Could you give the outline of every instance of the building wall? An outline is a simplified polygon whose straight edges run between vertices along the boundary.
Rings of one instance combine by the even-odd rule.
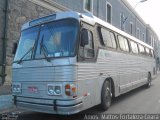
[[[83,11],[83,7],[82,0],[52,0],[55,2],[70,9],[74,11],[84,12]]]
[[[94,15],[100,18],[105,21],[106,21],[106,5],[107,3],[111,5],[112,7],[112,25],[120,29],[121,29],[120,16],[120,14],[122,14],[124,15],[124,19],[127,18],[127,19],[124,24],[124,31],[128,33],[129,34],[131,34],[131,24],[130,24],[131,22],[133,26],[132,30],[132,34],[133,36],[138,38],[137,29],[141,30],[140,31],[140,35],[139,39],[145,42],[147,38],[146,31],[147,30],[146,25],[142,18],[140,17],[126,0],[93,0],[93,15]],[[64,7],[66,9],[62,9],[62,11],[69,10],[71,10],[83,13],[87,11],[84,10],[84,4],[83,0],[66,0],[68,1],[60,0],[45,0],[44,4],[46,4],[46,1],[48,1],[52,6],[56,6],[53,4],[57,4]],[[36,3],[39,4],[38,2],[44,0],[40,0]],[[32,1],[37,1],[35,0],[29,0]],[[144,37],[143,39],[143,35],[144,33]],[[153,35],[155,35],[154,33]]]
[[[4,27],[4,18],[3,20],[4,16],[5,2],[4,0],[0,0],[0,19],[1,17],[0,22],[0,85],[2,81],[2,76],[1,78],[2,72],[2,61],[3,57],[2,59],[3,53],[3,41],[2,37],[3,39]]]
[[[6,52],[7,56],[6,55],[7,62],[6,71],[7,77],[6,75],[6,80],[5,84],[10,84],[11,80],[11,65],[13,61],[14,55],[12,53],[13,43],[18,42],[20,35],[21,25],[25,23],[26,21],[42,16],[49,14],[54,13],[54,11],[51,11],[47,9],[37,5],[27,0],[9,0],[9,12],[10,10],[8,17],[8,31],[7,35],[8,39],[7,44],[7,49],[6,47],[7,53]],[[1,1],[3,0],[0,0]]]
[[[112,7],[112,25],[120,29],[121,29],[120,16],[120,14],[123,14],[125,19],[126,17],[127,19],[125,23],[125,26],[124,31],[130,34],[131,34],[131,27],[130,23],[132,23],[133,24],[132,33],[133,36],[137,37],[137,28],[139,28],[140,32],[140,38],[143,42],[143,35],[144,33],[144,39],[147,37],[146,36],[146,26],[142,19],[140,19],[138,15],[133,12],[134,11],[133,8],[131,10],[131,6],[124,0],[93,0],[93,15],[94,15],[100,18],[105,21],[106,21],[106,7],[107,3],[111,5]],[[66,0],[68,1],[61,0],[52,0],[54,2],[66,7],[67,8],[69,8],[69,10],[72,10],[77,11],[82,13],[87,11],[84,10],[83,4],[83,1],[81,0]]]
[[[4,18],[3,20],[4,16],[4,10],[3,12],[5,5],[5,1],[4,0],[0,0],[0,19],[1,17],[0,22],[0,27],[1,25],[0,30],[0,64],[2,64],[2,49],[3,39],[2,41],[3,33],[3,29],[4,25],[3,27],[4,23]]]
[[[145,24],[134,11],[134,9],[126,2],[123,1],[125,0],[108,0],[106,1],[110,4],[111,4],[112,8],[112,25],[113,25],[118,28],[121,29],[121,24],[120,19],[122,14],[124,17],[124,19],[126,19],[124,23],[124,31],[128,33],[129,34],[131,34],[131,24],[129,23],[132,23],[132,35],[138,38],[137,34],[137,28],[139,28],[140,32],[140,36],[139,40],[140,39],[144,41],[142,36],[143,32],[146,39],[146,26]],[[105,11],[106,7],[105,1],[107,0],[104,0],[101,4],[101,7],[99,7],[103,10],[101,11]],[[101,14],[102,17],[103,15],[103,13],[99,13]],[[104,20],[106,19],[104,18],[103,18]]]
[[[146,27],[147,37],[146,42],[154,47],[156,57],[160,57],[160,48],[159,44],[160,44],[158,36],[156,35],[154,31],[150,26],[151,25],[147,25]]]

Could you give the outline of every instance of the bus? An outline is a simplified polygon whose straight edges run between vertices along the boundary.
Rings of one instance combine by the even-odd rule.
[[[111,106],[112,98],[116,97],[141,86],[150,87],[152,79],[156,74],[156,67],[154,54],[154,50],[151,46],[122,31],[108,23],[88,13],[79,13],[72,11],[67,11],[65,12],[60,12],[47,16],[32,20],[24,24],[21,29],[21,34],[12,67],[12,74],[13,80],[12,84],[13,102],[16,107],[38,112],[54,114],[67,115],[75,114],[92,107],[99,105],[102,110],[105,111]]]

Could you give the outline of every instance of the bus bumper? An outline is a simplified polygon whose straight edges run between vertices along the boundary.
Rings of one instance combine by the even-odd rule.
[[[72,100],[57,100],[41,99],[30,98],[22,97],[18,97],[14,96],[14,103],[18,109],[19,108],[20,108],[32,111],[46,113],[54,114],[69,115],[77,113],[81,111],[82,111],[83,104],[82,99],[83,98],[79,98]]]

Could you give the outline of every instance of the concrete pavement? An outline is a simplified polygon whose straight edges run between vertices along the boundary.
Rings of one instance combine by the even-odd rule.
[[[11,109],[15,108],[14,107],[12,103],[11,87],[11,85],[2,85],[4,86],[0,86],[0,113],[2,113],[10,110]]]
[[[1,95],[0,98],[0,113],[2,113],[10,110],[14,108],[12,101],[12,95]]]

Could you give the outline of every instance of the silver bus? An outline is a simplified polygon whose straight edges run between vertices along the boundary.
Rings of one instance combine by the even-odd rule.
[[[156,75],[154,52],[153,48],[145,43],[103,21],[92,15],[79,13],[71,11],[63,12],[54,14],[33,20],[26,23],[22,26],[21,35],[18,46],[16,50],[15,56],[12,68],[13,79],[12,88],[14,105],[15,105],[19,108],[39,112],[65,115],[74,114],[97,105],[99,105],[102,110],[107,110],[110,106],[113,98],[141,86],[145,85],[146,87],[150,87],[152,78]]]

